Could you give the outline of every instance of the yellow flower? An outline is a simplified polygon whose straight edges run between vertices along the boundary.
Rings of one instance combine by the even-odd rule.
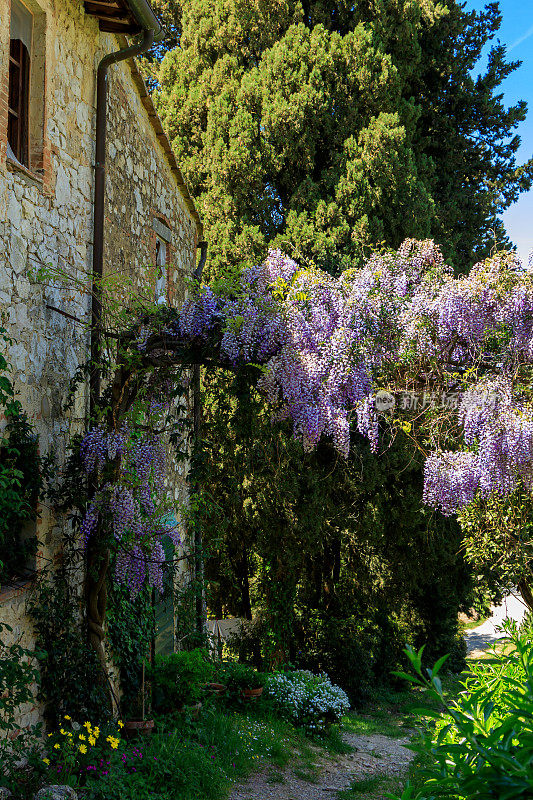
[[[83,727],[86,727],[89,732],[91,730],[91,726],[90,722],[85,722],[84,724],[83,722]]]
[[[83,734],[79,734],[79,740],[84,741],[86,740],[86,736]]]
[[[87,751],[87,746],[83,744],[79,746],[79,752],[82,752],[80,753],[85,754]]]
[[[54,749],[60,749],[60,745],[61,744],[57,743],[54,745]]]
[[[119,745],[120,741],[119,739],[109,735],[105,741],[109,742],[112,749],[117,749]]]
[[[96,744],[96,738],[93,736],[89,736],[89,738],[88,740],[90,745],[93,746]]]
[[[98,737],[100,733],[100,731],[99,727],[95,727],[93,731],[92,732],[94,736]]]
[[[69,737],[71,739],[73,736],[74,735],[70,732],[67,732],[67,737]]]
[[[42,761],[47,765],[51,764],[50,763],[50,760],[47,758],[43,758]]]
[[[67,733],[62,727],[60,730],[60,734],[65,735],[67,735]]]
[[[50,737],[54,734],[52,733],[50,733],[49,732],[48,737]]]
[[[66,720],[71,720],[71,717],[69,715],[65,715],[64,718]]]
[[[120,729],[122,729],[124,727],[124,723],[123,722],[119,720],[117,724]]]

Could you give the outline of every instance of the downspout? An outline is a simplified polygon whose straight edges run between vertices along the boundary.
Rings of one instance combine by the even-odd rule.
[[[157,34],[158,38],[163,37],[163,29],[144,0],[130,0],[130,9],[135,16],[143,32],[142,41],[103,57],[98,65],[96,83],[95,162],[92,281],[91,294],[90,361],[89,390],[89,424],[94,424],[101,390],[101,369],[100,365],[102,332],[101,328],[104,233],[105,171],[107,99],[107,74],[109,66],[147,51],[152,45]],[[110,709],[119,708],[119,703],[108,676],[106,658],[103,646],[105,635],[104,626],[107,603],[106,576],[109,564],[109,551],[99,552],[97,547],[92,553],[90,542],[87,551],[87,568],[84,587],[89,641],[93,645],[106,680],[106,691]],[[93,476],[89,486],[90,495],[95,493],[97,483]],[[141,13],[135,14],[136,7],[141,7]]]
[[[94,423],[96,408],[100,397],[101,379],[100,361],[101,339],[102,289],[104,242],[105,161],[106,153],[107,87],[108,68],[113,64],[139,55],[150,49],[154,42],[164,37],[164,31],[144,0],[136,0],[129,3],[133,12],[138,11],[135,15],[145,26],[142,41],[131,46],[106,55],[101,60],[97,69],[96,91],[95,160],[92,283],[92,291],[90,361],[91,365],[89,384],[89,418]]]
[[[194,529],[194,571],[196,595],[195,610],[195,632],[205,638],[207,619],[205,600],[204,573],[203,538],[202,530],[196,522]],[[199,449],[201,432],[201,371],[199,365],[194,365],[192,386],[193,396],[193,439],[195,451]],[[200,260],[193,274],[195,279],[200,283],[207,255],[207,241],[202,241],[197,244],[200,249]],[[199,490],[196,477],[191,493],[196,494]]]

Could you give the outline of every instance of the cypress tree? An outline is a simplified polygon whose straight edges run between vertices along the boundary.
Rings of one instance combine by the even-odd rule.
[[[533,181],[533,159],[521,168],[514,159],[520,142],[514,131],[527,112],[524,103],[505,109],[498,87],[519,64],[506,62],[504,47],[493,47],[485,74],[476,80],[470,75],[485,45],[495,34],[502,20],[496,2],[479,13],[467,13],[458,2],[426,0],[189,0],[158,0],[173,41],[157,69],[156,104],[202,216],[209,245],[208,277],[220,277],[261,260],[269,246],[279,246],[292,257],[334,272],[358,264],[373,245],[398,246],[405,237],[435,237],[458,270],[465,270],[497,243],[508,245],[499,216]],[[207,384],[204,429],[207,453],[199,477],[205,489],[205,508],[199,519],[214,557],[206,564],[213,608],[246,616],[262,608],[273,644],[297,658],[298,640],[309,657],[308,666],[327,668],[343,683],[359,658],[364,669],[351,680],[354,697],[372,674],[380,677],[391,668],[406,637],[418,645],[428,640],[432,656],[454,648],[458,609],[471,592],[469,571],[458,552],[460,532],[455,521],[432,518],[420,505],[420,464],[407,467],[396,450],[379,461],[363,448],[346,464],[321,463],[323,451],[307,456],[277,428],[271,428],[258,398],[247,400],[226,381],[219,379]],[[366,644],[352,654],[356,628]],[[283,587],[282,595],[274,598],[271,587]]]
[[[210,275],[219,275],[229,268],[258,261],[268,246],[280,246],[291,255],[332,271],[358,262],[373,245],[397,246],[405,237],[435,237],[458,269],[464,269],[492,248],[495,235],[499,244],[508,245],[499,214],[532,184],[533,160],[518,167],[515,158],[520,141],[514,131],[527,112],[523,102],[506,110],[499,93],[502,82],[520,63],[506,61],[504,46],[493,46],[485,74],[474,80],[470,75],[487,41],[494,37],[502,20],[497,3],[490,3],[483,12],[467,12],[454,0],[360,0],[353,2],[274,0],[190,0],[182,6],[172,0],[161,5],[176,45],[165,54],[158,72],[157,106],[202,214],[210,247]]]

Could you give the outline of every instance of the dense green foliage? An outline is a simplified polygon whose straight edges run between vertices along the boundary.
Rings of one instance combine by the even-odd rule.
[[[514,131],[527,112],[524,102],[506,110],[499,94],[501,83],[518,65],[506,61],[503,45],[492,48],[485,74],[475,79],[470,76],[486,43],[493,38],[502,21],[497,2],[480,12],[467,12],[457,0],[360,1],[356,3],[290,0],[260,0],[252,4],[226,0],[192,0],[186,3],[161,0],[159,5],[176,36],[177,46],[165,55],[159,74],[158,108],[200,210],[210,247],[209,274],[218,276],[232,266],[260,260],[269,245],[278,245],[292,256],[333,271],[360,259],[367,246],[382,243],[395,247],[406,237],[435,237],[449,259],[462,271],[505,237],[499,216],[531,184],[533,161],[520,168],[514,160],[520,142]]]
[[[530,494],[528,490],[521,486],[504,499],[495,493],[487,498],[477,498],[458,515],[464,538],[465,554],[476,571],[483,576],[487,585],[505,587],[517,586],[528,607],[533,609],[533,594],[531,588],[533,577],[533,542],[531,534],[533,527],[533,518]]]
[[[246,664],[235,662],[223,662],[217,666],[216,675],[217,679],[221,684],[226,686],[230,696],[239,697],[242,691],[246,689],[257,689],[263,687],[266,680],[266,676]]]
[[[213,672],[213,667],[208,658],[206,651],[198,648],[190,651],[178,652],[163,656],[157,655],[151,677],[153,688],[153,697],[154,709],[160,713],[167,713],[180,710],[184,704],[196,703],[204,694],[203,686],[211,679]]]
[[[38,686],[39,678],[38,659],[42,657],[42,653],[30,651],[21,646],[19,642],[13,640],[13,629],[0,621],[0,763],[2,767],[0,774],[0,787],[6,787],[15,790],[21,777],[20,768],[17,775],[16,767],[21,757],[30,755],[36,747],[36,741],[33,737],[39,732],[34,726],[29,726],[14,739],[10,737],[19,730],[18,720],[20,713],[34,701],[34,687]],[[7,644],[8,636],[11,641]]]
[[[448,702],[443,695],[438,664],[431,670],[422,670],[421,654],[411,651],[409,655],[416,675],[413,682],[427,687],[446,709],[444,717],[435,712],[437,722],[435,728],[425,734],[417,749],[425,757],[425,765],[420,774],[425,780],[419,792],[408,786],[402,795],[402,800],[432,800],[439,797],[473,800],[487,800],[494,797],[510,800],[532,796],[533,788],[533,644],[530,630],[518,632],[511,623],[507,623],[507,647],[495,657],[473,666],[456,701]]]
[[[39,699],[44,703],[44,716],[48,727],[53,729],[58,727],[65,714],[77,719],[105,720],[109,715],[109,710],[99,676],[99,670],[95,654],[83,636],[81,596],[74,580],[81,575],[81,565],[78,554],[70,552],[68,543],[64,543],[63,562],[57,569],[43,571],[29,600],[29,611],[35,626],[37,646],[45,653],[40,667],[41,675]]]
[[[275,719],[255,719],[242,714],[231,714],[211,709],[191,726],[185,721],[178,725],[173,718],[170,728],[162,722],[159,731],[146,740],[138,741],[129,746],[123,742],[111,757],[108,772],[99,779],[87,783],[84,796],[89,800],[115,800],[119,798],[148,798],[153,796],[161,800],[223,800],[234,781],[245,776],[255,766],[267,759],[284,766],[292,755],[294,747],[303,743],[303,738],[288,724]]]
[[[514,160],[520,140],[512,134],[525,115],[524,103],[505,110],[498,93],[502,80],[518,66],[506,62],[504,48],[493,47],[484,76],[470,77],[483,48],[497,32],[502,18],[495,2],[479,13],[466,12],[458,2],[324,2],[197,0],[184,4],[172,0],[158,4],[176,41],[161,63],[156,102],[203,217],[210,253],[208,273],[224,280],[232,270],[259,261],[268,246],[278,246],[299,260],[332,271],[357,264],[368,246],[383,242],[394,247],[407,236],[434,236],[458,271],[506,240],[498,216],[531,182],[533,163],[518,168]],[[196,515],[206,543],[210,607],[218,618],[227,614],[258,620],[251,635],[239,647],[240,656],[271,667],[288,660],[306,668],[324,669],[358,701],[377,677],[384,678],[399,659],[406,639],[416,647],[427,641],[430,658],[451,650],[455,669],[461,665],[462,643],[457,633],[457,610],[474,602],[472,578],[462,554],[459,526],[421,509],[420,460],[399,442],[376,458],[356,435],[349,463],[341,463],[326,444],[310,455],[289,440],[284,425],[271,428],[270,413],[239,378],[205,377],[204,456],[195,473],[205,498]]]
[[[0,432],[0,584],[15,580],[28,571],[28,562],[36,550],[36,539],[30,530],[23,529],[37,518],[37,502],[43,487],[43,476],[47,469],[46,463],[39,455],[37,437],[15,394],[9,375],[9,366],[4,355],[0,351],[0,413],[6,417],[6,428]],[[4,329],[0,327],[0,343],[6,346],[9,342]]]
[[[140,717],[142,705],[142,681],[143,663],[147,663],[150,655],[151,644],[154,633],[154,611],[152,605],[152,592],[150,588],[145,588],[133,598],[128,588],[119,584],[114,584],[111,591],[107,635],[114,663],[118,667],[122,692],[121,703],[121,711],[124,718]]]
[[[256,620],[253,628],[237,647],[241,657],[269,668],[287,660],[298,666],[326,672],[349,693],[352,701],[360,701],[376,678],[386,680],[401,657],[406,639],[417,647],[427,642],[430,658],[452,650],[454,668],[460,668],[464,645],[458,634],[457,609],[471,603],[472,577],[460,553],[461,534],[457,523],[421,507],[422,478],[418,462],[406,442],[399,441],[375,458],[361,437],[353,435],[353,457],[346,463],[325,443],[313,453],[304,453],[282,424],[272,426],[269,412],[242,381],[216,374],[208,386],[203,431],[204,451],[198,474],[205,502],[197,509],[198,520],[211,547],[206,567],[209,606],[218,618],[228,614]]]

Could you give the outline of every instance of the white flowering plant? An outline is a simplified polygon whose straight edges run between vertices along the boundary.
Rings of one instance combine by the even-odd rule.
[[[266,686],[266,692],[274,707],[281,716],[296,725],[305,729],[308,733],[321,734],[325,732],[331,724],[339,720],[350,708],[348,697],[340,687],[332,684],[329,678],[326,674],[317,675],[305,670],[279,672],[270,677]]]

